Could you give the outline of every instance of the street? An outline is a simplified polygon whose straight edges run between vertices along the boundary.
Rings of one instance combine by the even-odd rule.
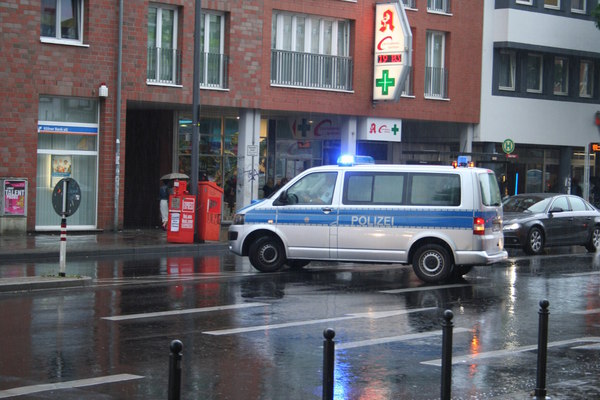
[[[452,399],[529,399],[536,385],[539,300],[547,299],[550,303],[547,374],[547,394],[553,399],[600,399],[600,255],[569,251],[534,257],[512,254],[507,263],[476,267],[463,279],[434,286],[422,284],[408,266],[316,262],[299,271],[287,269],[270,275],[255,271],[246,259],[220,250],[201,257],[181,257],[68,261],[67,276],[92,276],[91,287],[0,293],[0,398],[39,399],[167,399],[169,367],[169,345],[174,338],[182,341],[182,399],[320,399],[322,394],[323,333],[326,328],[334,328],[336,349],[334,393],[336,399],[440,399],[441,317],[446,308],[454,313],[452,384]],[[31,264],[0,264],[0,276],[56,274],[58,262]]]

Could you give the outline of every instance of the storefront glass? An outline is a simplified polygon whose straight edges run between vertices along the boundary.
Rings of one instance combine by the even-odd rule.
[[[59,230],[61,220],[52,207],[52,194],[55,186],[62,178],[72,178],[77,182],[81,190],[81,202],[77,211],[68,218],[68,228],[81,229],[95,229],[97,212],[98,116],[98,102],[94,99],[41,96],[39,101],[38,128],[36,207],[36,230]]]

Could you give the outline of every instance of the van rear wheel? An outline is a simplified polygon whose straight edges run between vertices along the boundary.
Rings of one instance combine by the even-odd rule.
[[[448,252],[444,247],[437,244],[428,244],[420,247],[415,253],[412,262],[414,273],[423,281],[429,283],[433,283],[445,280],[449,277],[452,271],[452,262]]]
[[[249,246],[249,259],[251,263],[258,271],[265,272],[276,272],[282,267],[285,261],[285,255],[282,247],[280,243],[276,238],[269,236],[264,236],[259,238]]]

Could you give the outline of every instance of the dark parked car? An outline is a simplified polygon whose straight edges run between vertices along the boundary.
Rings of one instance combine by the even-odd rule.
[[[553,246],[584,245],[588,251],[593,252],[600,246],[600,212],[589,203],[579,196],[551,193],[532,193],[512,196],[503,200],[504,224],[503,231],[506,248],[514,247],[521,248],[528,254],[540,254],[545,247]]]

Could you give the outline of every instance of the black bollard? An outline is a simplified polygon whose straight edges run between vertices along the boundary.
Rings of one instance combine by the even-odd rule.
[[[325,339],[323,343],[323,391],[322,400],[333,400],[334,396],[334,372],[335,344],[333,340],[335,336],[335,330],[328,328],[322,333]]]
[[[548,300],[544,299],[539,302],[540,308],[539,313],[538,347],[537,360],[537,370],[536,387],[534,392],[535,396],[534,399],[545,399],[547,394],[546,387],[547,348],[548,340],[548,326],[549,312],[548,310],[549,304]]]
[[[181,394],[181,365],[182,353],[181,353],[183,346],[182,342],[179,340],[173,340],[170,345],[170,350],[171,352],[170,356],[169,371],[168,394],[168,400],[180,400]]]
[[[442,369],[441,376],[441,400],[451,400],[451,386],[452,364],[453,321],[452,323],[453,315],[452,310],[446,310],[443,315],[444,319],[441,324],[442,326],[442,360],[441,365]]]

